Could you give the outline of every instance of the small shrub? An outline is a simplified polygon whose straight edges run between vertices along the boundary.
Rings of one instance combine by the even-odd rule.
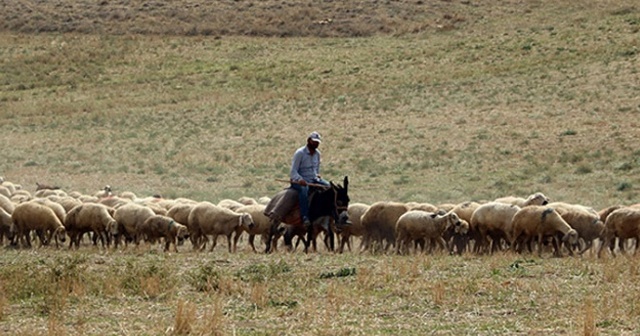
[[[287,264],[281,261],[277,263],[272,263],[267,265],[263,264],[253,264],[243,268],[235,273],[235,276],[243,281],[248,282],[263,282],[272,277],[279,274],[284,273],[290,272],[291,268]]]
[[[563,131],[560,135],[561,136],[568,136],[577,135],[577,132],[574,130],[567,130]]]
[[[617,191],[623,191],[628,190],[632,188],[632,184],[628,182],[622,182],[618,184],[616,188]]]
[[[220,279],[219,273],[215,270],[215,266],[213,262],[209,262],[187,273],[187,282],[194,287],[197,291],[204,292],[208,292],[215,291],[219,289]]]
[[[576,173],[579,174],[588,174],[593,172],[591,171],[593,171],[591,167],[587,165],[581,165],[576,169]]]

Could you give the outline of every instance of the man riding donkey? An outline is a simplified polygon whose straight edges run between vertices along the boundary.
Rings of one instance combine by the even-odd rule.
[[[306,145],[299,148],[295,151],[292,162],[290,173],[291,187],[298,192],[300,208],[300,213],[303,224],[307,229],[311,224],[308,216],[309,210],[309,185],[311,184],[329,187],[331,183],[321,178],[320,173],[321,153],[318,149],[321,142],[321,137],[319,133],[314,131],[308,136]]]
[[[281,222],[296,226],[301,223],[308,234],[308,238],[305,244],[306,248],[313,235],[312,222],[324,217],[325,221],[320,225],[331,235],[329,240],[333,242],[333,233],[330,227],[329,221],[331,217],[337,222],[344,224],[348,221],[346,212],[349,200],[347,195],[348,177],[344,178],[344,187],[332,183],[321,178],[320,174],[321,154],[318,148],[322,140],[320,134],[315,131],[308,135],[306,145],[299,148],[294,153],[290,171],[290,187],[277,194],[267,206],[265,213],[272,221],[266,252],[270,252],[271,240]],[[294,213],[296,202],[299,206],[299,218],[290,218]],[[310,187],[314,188],[318,191],[310,198]],[[297,191],[297,197],[293,196]]]

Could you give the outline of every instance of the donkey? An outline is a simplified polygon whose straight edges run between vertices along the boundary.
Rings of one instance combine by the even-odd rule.
[[[337,224],[342,225],[348,224],[348,218],[347,211],[350,200],[348,194],[348,177],[345,176],[343,183],[344,187],[330,182],[330,186],[326,188],[319,188],[312,193],[310,197],[309,218],[312,223],[319,223],[322,219],[325,224],[321,226],[326,230],[329,241],[329,248],[333,251],[335,247],[335,240],[332,227],[329,222],[332,218]],[[295,226],[303,226],[300,218],[297,191],[289,188],[278,193],[267,206],[265,210],[265,215],[270,218],[270,222],[271,226],[266,243],[265,253],[270,253],[272,240],[277,231],[281,222],[287,224]],[[313,238],[313,224],[307,230],[307,238],[304,242],[305,246],[305,252],[308,252],[309,245]],[[285,243],[290,246],[292,237],[289,235],[285,237]],[[291,200],[289,203],[285,199]]]

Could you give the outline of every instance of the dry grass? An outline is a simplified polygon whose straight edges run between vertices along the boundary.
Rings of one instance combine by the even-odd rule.
[[[449,256],[444,254],[407,256],[354,254],[336,255],[321,252],[313,255],[293,254],[257,255],[245,250],[237,254],[190,252],[157,256],[118,251],[104,255],[87,246],[78,251],[43,249],[36,252],[7,250],[3,255],[2,281],[7,299],[0,328],[8,334],[173,334],[178,335],[275,334],[425,334],[567,334],[604,335],[633,334],[640,326],[634,317],[638,315],[638,261],[634,258],[560,258],[540,259],[500,252],[493,256]],[[130,279],[140,277],[140,271],[171,264],[170,288],[164,289],[164,295],[151,296],[143,291],[130,289]],[[201,259],[208,259],[223,283],[217,290],[201,291],[189,279],[188,273],[201,264]],[[20,286],[34,277],[49,278],[57,265],[65,264],[66,277],[87,279],[83,291],[75,292],[68,283],[60,282],[56,285]],[[99,289],[114,278],[119,280],[120,293],[103,292]],[[353,267],[354,273],[331,277],[322,275]],[[19,275],[7,260],[24,265],[16,268],[32,270]],[[80,253],[85,257],[70,261],[69,253]]]
[[[369,7],[357,2],[326,2],[301,13],[300,2],[279,3],[288,10],[263,11],[274,2],[187,3],[132,2],[129,8],[115,2],[7,1],[0,4],[2,28],[0,39],[0,138],[2,146],[1,175],[33,192],[36,180],[91,194],[109,183],[118,192],[129,190],[141,196],[156,194],[216,202],[224,198],[271,196],[284,186],[273,179],[286,177],[291,153],[312,129],[323,133],[323,176],[337,182],[349,174],[351,201],[370,203],[381,200],[453,203],[542,191],[553,199],[599,207],[638,202],[638,117],[640,113],[638,56],[640,12],[633,1],[503,1],[377,2]],[[433,334],[444,335],[631,335],[637,333],[639,266],[637,257],[543,259],[506,253],[487,256],[330,254],[253,254],[243,241],[238,254],[228,254],[223,247],[211,253],[193,253],[187,245],[177,255],[152,247],[107,252],[83,245],[77,252],[64,249],[4,250],[0,257],[0,335],[136,335],[140,334],[247,335],[280,334],[305,335]],[[328,12],[334,20],[331,25],[309,25],[309,20],[323,20]],[[265,24],[276,14],[288,19],[284,26]],[[366,38],[320,38],[316,36],[370,36]],[[240,23],[228,25],[230,12]],[[299,36],[285,39],[254,36]],[[345,5],[358,10],[346,15]]]

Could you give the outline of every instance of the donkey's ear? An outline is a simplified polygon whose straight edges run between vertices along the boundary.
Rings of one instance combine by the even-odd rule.
[[[348,189],[348,176],[345,176],[344,179],[343,183],[344,187],[344,189]]]

